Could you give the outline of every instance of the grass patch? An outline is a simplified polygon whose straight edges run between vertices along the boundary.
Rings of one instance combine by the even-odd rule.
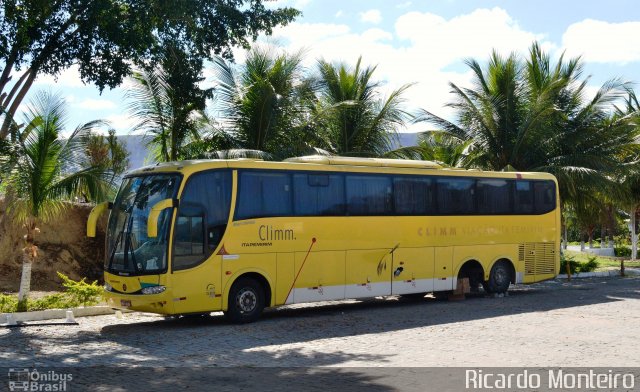
[[[598,264],[596,271],[600,270],[604,270],[612,268],[620,268],[620,259],[617,259],[603,256],[593,255],[587,253],[581,252],[576,252],[568,250],[563,251],[567,257],[571,257],[577,262],[581,264],[589,262],[589,259],[595,258],[594,261]],[[625,267],[640,268],[640,261],[632,262],[628,260],[624,260]],[[566,273],[564,269],[559,273]]]

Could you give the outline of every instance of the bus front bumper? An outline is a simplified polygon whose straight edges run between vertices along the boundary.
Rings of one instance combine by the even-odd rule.
[[[162,314],[171,314],[173,309],[172,302],[170,301],[168,293],[166,291],[159,294],[125,294],[104,290],[104,297],[108,306],[117,309],[131,310]]]

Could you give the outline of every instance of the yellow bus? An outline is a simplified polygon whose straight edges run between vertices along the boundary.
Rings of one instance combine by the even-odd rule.
[[[196,314],[222,310],[233,322],[249,322],[258,318],[265,307],[307,302],[397,295],[418,297],[431,293],[441,295],[450,293],[466,281],[470,290],[504,294],[512,283],[530,283],[553,278],[559,270],[560,209],[556,178],[546,173],[492,172],[443,168],[433,162],[387,159],[308,156],[273,162],[245,159],[172,162],[138,169],[127,174],[113,203],[98,204],[89,216],[87,233],[94,237],[99,215],[110,208],[106,237],[105,293],[109,306],[170,315]]]

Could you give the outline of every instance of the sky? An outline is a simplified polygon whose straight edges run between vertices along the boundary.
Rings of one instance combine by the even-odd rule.
[[[415,83],[406,92],[406,108],[411,111],[425,109],[449,119],[454,115],[445,105],[451,99],[449,81],[464,87],[471,87],[471,73],[463,61],[467,58],[474,58],[484,65],[493,49],[504,55],[515,52],[525,55],[532,42],[537,41],[555,60],[563,53],[568,57],[582,56],[585,67],[585,76],[590,76],[588,91],[593,95],[605,80],[613,78],[637,82],[635,90],[640,90],[640,8],[636,0],[539,0],[535,1],[507,0],[278,0],[265,3],[270,7],[292,6],[304,14],[288,26],[275,28],[272,37],[259,37],[259,45],[273,45],[288,51],[305,50],[305,66],[313,70],[318,59],[354,64],[360,55],[364,65],[378,65],[373,78],[380,82],[382,96],[407,83]],[[100,93],[95,86],[83,84],[76,69],[71,68],[57,77],[39,76],[30,94],[39,89],[59,92],[68,102],[69,128],[96,119],[108,120],[119,134],[129,134],[133,123],[126,114],[124,94],[128,81],[118,88]],[[204,70],[205,83],[212,83],[213,73],[209,67]],[[234,53],[237,62],[241,63],[246,53],[238,48]],[[418,125],[401,131],[410,132],[421,131],[424,125]]]

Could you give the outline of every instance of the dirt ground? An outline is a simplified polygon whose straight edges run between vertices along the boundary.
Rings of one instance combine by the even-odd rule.
[[[98,232],[96,238],[86,238],[86,220],[93,205],[77,203],[73,204],[69,203],[63,211],[60,217],[48,223],[39,225],[41,232],[36,238],[36,244],[39,249],[39,255],[32,268],[32,290],[45,291],[61,290],[60,281],[55,272],[59,271],[76,280],[86,276],[89,281],[102,279],[102,263],[104,251],[104,231],[105,219],[98,227]],[[0,198],[0,292],[14,292],[18,290],[20,278],[24,243],[22,239],[24,232],[22,228],[15,223],[10,213],[6,209],[4,200]]]

